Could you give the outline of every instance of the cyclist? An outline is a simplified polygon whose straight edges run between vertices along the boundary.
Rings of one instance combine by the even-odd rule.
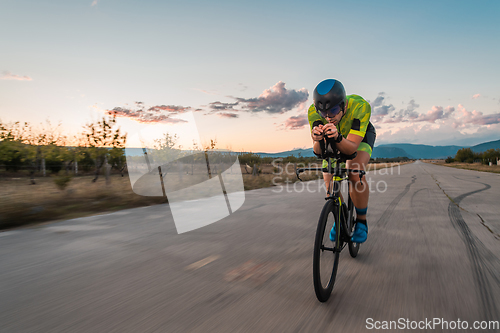
[[[327,138],[334,141],[338,150],[343,154],[351,155],[357,152],[357,156],[353,159],[346,162],[346,167],[355,169],[364,170],[369,161],[374,145],[376,134],[375,129],[370,122],[371,109],[370,104],[358,95],[346,95],[344,87],[340,81],[333,79],[326,79],[317,85],[313,94],[314,103],[308,108],[308,118],[310,126],[314,153],[318,156],[322,155],[322,148]],[[366,181],[362,182],[358,173],[350,173],[348,176],[351,183],[350,194],[356,210],[356,223],[352,241],[358,243],[366,242],[368,231],[366,217],[369,195],[369,189]],[[326,186],[328,196],[330,192],[330,183],[333,176],[328,173],[328,160],[323,160],[323,176]],[[330,237],[331,241],[335,240],[335,228],[331,228]],[[337,162],[333,161],[332,165]]]

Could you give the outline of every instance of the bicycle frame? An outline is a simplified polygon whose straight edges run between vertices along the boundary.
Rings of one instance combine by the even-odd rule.
[[[328,158],[328,173],[333,175],[332,183],[333,187],[332,191],[330,196],[325,197],[325,200],[334,200],[334,205],[339,207],[340,209],[336,210],[340,215],[342,211],[341,188],[341,182],[347,180],[348,180],[348,173],[357,173],[359,174],[361,185],[362,183],[362,177],[366,174],[365,170],[342,168],[341,166],[347,159],[345,155],[341,154],[340,152],[336,152],[334,156],[337,160],[335,166],[333,169],[331,164],[332,158],[330,155]],[[297,168],[296,171],[297,178],[302,181],[300,178],[300,173],[307,171],[323,171],[323,168]],[[347,219],[349,222],[352,218],[350,210],[348,208],[348,214]],[[340,221],[340,216],[337,216],[338,220]],[[344,243],[341,250],[342,250],[345,245]],[[347,199],[343,198],[344,202]],[[346,204],[350,203],[347,200]]]
[[[332,175],[333,185],[332,193],[325,198],[326,202],[321,212],[315,236],[313,262],[313,283],[316,296],[320,302],[326,302],[330,296],[335,283],[340,257],[340,253],[348,243],[349,251],[352,257],[356,257],[359,249],[359,244],[352,242],[351,238],[354,224],[352,223],[354,217],[353,204],[349,194],[347,197],[347,204],[342,202],[341,187],[341,182],[349,179],[348,175],[352,173],[358,173],[362,184],[362,178],[365,174],[365,170],[342,168],[340,164],[347,160],[355,158],[356,153],[349,156],[342,154],[336,149],[327,149],[325,154],[322,146],[323,153],[319,157],[323,159],[328,159],[328,167],[326,171]],[[300,173],[306,171],[323,171],[323,168],[299,168],[295,170],[297,177],[300,181]],[[330,228],[329,216],[331,212],[334,215],[333,220],[333,226],[336,232],[335,241],[332,237]],[[321,263],[332,263],[330,259],[334,259],[330,274],[330,267],[325,268]],[[328,255],[323,255],[325,251],[333,253],[333,258]],[[336,165],[332,167],[332,158],[336,158]],[[329,276],[322,276],[324,272],[328,272]],[[328,239],[325,241],[325,234]]]

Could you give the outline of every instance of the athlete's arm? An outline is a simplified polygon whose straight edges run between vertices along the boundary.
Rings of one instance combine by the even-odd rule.
[[[336,147],[343,153],[347,155],[351,155],[355,153],[363,139],[363,137],[351,133],[339,143],[336,144]],[[337,128],[332,124],[326,124],[323,129],[328,137],[331,138],[337,139],[339,134]]]
[[[343,153],[347,155],[354,154],[357,150],[365,135],[371,114],[371,109],[370,104],[360,97],[352,95],[357,105],[353,107],[352,111],[354,118],[349,131],[347,138],[343,138],[341,142],[337,144],[337,148]],[[337,139],[339,134],[336,128],[333,124],[327,124],[323,129],[328,137],[333,137]]]
[[[322,153],[320,145],[320,141],[324,139],[323,125],[318,125],[313,128],[312,131],[311,135],[313,140],[313,150],[315,154],[319,155],[323,154]]]
[[[363,137],[353,134],[348,134],[347,138],[344,138],[341,142],[337,144],[337,148],[343,153],[347,155],[351,155],[355,153],[363,139]],[[340,135],[340,132],[336,134]]]

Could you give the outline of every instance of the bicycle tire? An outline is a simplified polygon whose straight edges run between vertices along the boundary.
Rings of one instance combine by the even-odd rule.
[[[340,223],[335,223],[336,229],[336,242],[330,241],[329,236],[334,221],[338,222],[339,212],[338,207],[333,200],[328,200],[325,204],[322,210],[317,227],[314,247],[313,264],[313,278],[315,293],[319,302],[326,302],[330,296],[334,286],[338,267],[340,252],[342,247],[340,233]],[[335,251],[325,250],[325,243],[327,248],[335,249]]]
[[[348,212],[347,216],[349,221],[345,224],[347,224],[351,234],[351,237],[354,230],[355,225],[354,220],[354,205],[349,194],[348,201]],[[349,252],[352,258],[356,258],[358,254],[360,246],[360,244],[358,243],[352,242],[349,238],[348,244]]]

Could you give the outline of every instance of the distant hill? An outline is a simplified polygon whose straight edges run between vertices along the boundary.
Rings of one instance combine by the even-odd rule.
[[[452,145],[448,146],[436,146],[417,144],[386,144],[377,146],[373,149],[372,158],[384,158],[407,157],[411,159],[443,159],[449,156],[455,156],[458,150],[462,148],[466,148],[469,146],[456,146]],[[284,158],[290,156],[296,156],[311,157],[315,156],[311,147],[307,149],[296,149],[288,151],[273,153],[266,153],[260,152],[254,153],[262,157]],[[469,147],[475,152],[482,152],[491,149],[500,149],[500,140],[488,142]],[[127,149],[127,154],[138,156],[144,154],[141,148],[131,148]]]
[[[414,157],[409,154],[408,153],[408,152],[401,148],[388,146],[376,146],[373,150],[372,154],[372,158],[386,158],[405,157],[409,157],[407,158],[413,159]]]
[[[480,144],[470,147],[474,152],[483,152],[490,149],[499,149],[500,147],[500,140],[495,140],[497,141],[492,141]]]
[[[490,149],[500,149],[500,140],[496,140],[469,147],[469,146],[457,146],[453,145],[447,146],[436,146],[417,144],[388,144],[377,146],[373,149],[372,158],[384,158],[407,157],[413,159],[443,159],[449,156],[455,156],[458,150],[462,148],[470,148],[475,152],[481,152]],[[310,157],[315,156],[311,147],[308,149],[297,149],[283,152],[273,153],[255,153],[263,157],[273,157],[275,158],[291,156],[299,156]]]
[[[372,155],[373,158],[406,156],[410,158],[421,159],[442,159],[451,156],[455,156],[458,150],[464,148],[470,148],[475,152],[482,152],[491,149],[500,149],[500,140],[496,140],[472,146],[456,146],[452,145],[448,146],[436,146],[413,144],[391,144],[376,146]],[[406,155],[391,156],[392,150],[387,150],[387,148],[398,148],[406,152]]]
[[[298,149],[287,151],[275,153],[255,153],[258,155],[262,157],[269,157],[278,158],[282,157],[282,158],[290,156],[300,156],[298,155],[305,157],[311,157],[315,156],[312,148],[308,148],[310,149]]]
[[[373,158],[378,157],[376,158],[382,157],[384,158],[389,157],[408,156],[406,157],[417,159],[438,159],[445,158],[448,156],[454,156],[459,149],[464,148],[460,146],[435,146],[416,144],[388,144],[384,145],[376,146],[372,155]],[[405,155],[391,156],[385,156],[386,148],[397,148],[407,153]]]

